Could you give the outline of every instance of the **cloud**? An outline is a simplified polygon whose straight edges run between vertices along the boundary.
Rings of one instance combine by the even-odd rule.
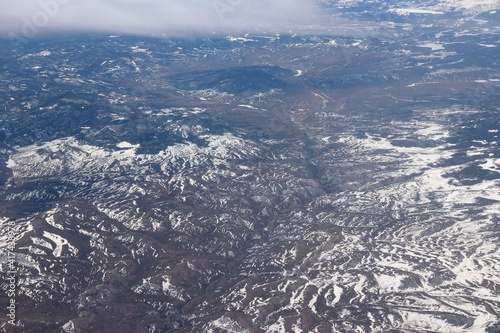
[[[0,0],[0,31],[8,31],[28,35],[51,29],[103,31],[142,34],[154,33],[173,34],[200,32],[228,32],[287,31],[300,32],[310,29],[318,23],[318,11],[315,0],[125,0],[24,0],[18,1]]]

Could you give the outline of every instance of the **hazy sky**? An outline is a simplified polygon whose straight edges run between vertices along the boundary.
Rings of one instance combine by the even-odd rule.
[[[25,34],[36,33],[48,29],[86,29],[113,32],[142,33],[187,33],[195,31],[240,32],[260,30],[289,31],[299,32],[319,23],[315,0],[0,0],[0,31],[12,31]]]

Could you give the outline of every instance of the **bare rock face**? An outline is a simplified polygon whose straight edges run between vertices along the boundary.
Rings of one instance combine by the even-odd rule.
[[[30,44],[0,49],[0,98],[4,109],[0,116],[0,264],[0,303],[5,311],[0,328],[4,332],[498,332],[500,311],[499,244],[500,181],[499,114],[498,28],[494,5],[469,6],[464,2],[431,1],[408,4],[321,1],[323,8],[335,18],[348,16],[353,23],[328,36],[222,37],[186,41],[144,37],[72,36],[40,35]],[[16,317],[14,327],[7,316],[10,267],[16,271]],[[377,26],[373,34],[358,34],[363,25]]]

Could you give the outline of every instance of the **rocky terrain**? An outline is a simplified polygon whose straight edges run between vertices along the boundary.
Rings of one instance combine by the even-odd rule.
[[[41,35],[32,43],[1,48],[0,188],[0,245],[6,249],[10,222],[16,235],[17,301],[16,328],[2,315],[2,332],[498,332],[500,328],[499,227],[500,197],[500,151],[498,147],[500,86],[497,2],[427,1],[419,5],[322,1],[333,22],[329,32],[322,35],[255,34],[184,39],[91,34]],[[0,252],[2,289],[7,290],[7,251]],[[346,17],[352,22],[335,32],[333,23]],[[9,304],[7,294],[1,291],[1,304]]]

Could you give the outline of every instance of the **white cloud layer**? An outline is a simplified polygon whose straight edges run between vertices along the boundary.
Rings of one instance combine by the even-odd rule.
[[[89,30],[128,33],[153,33],[176,34],[198,32],[253,32],[257,30],[286,31],[302,32],[313,28],[319,24],[315,0],[16,0],[0,0],[0,32],[10,32],[21,33],[26,37],[45,30],[55,29],[78,30]]]

